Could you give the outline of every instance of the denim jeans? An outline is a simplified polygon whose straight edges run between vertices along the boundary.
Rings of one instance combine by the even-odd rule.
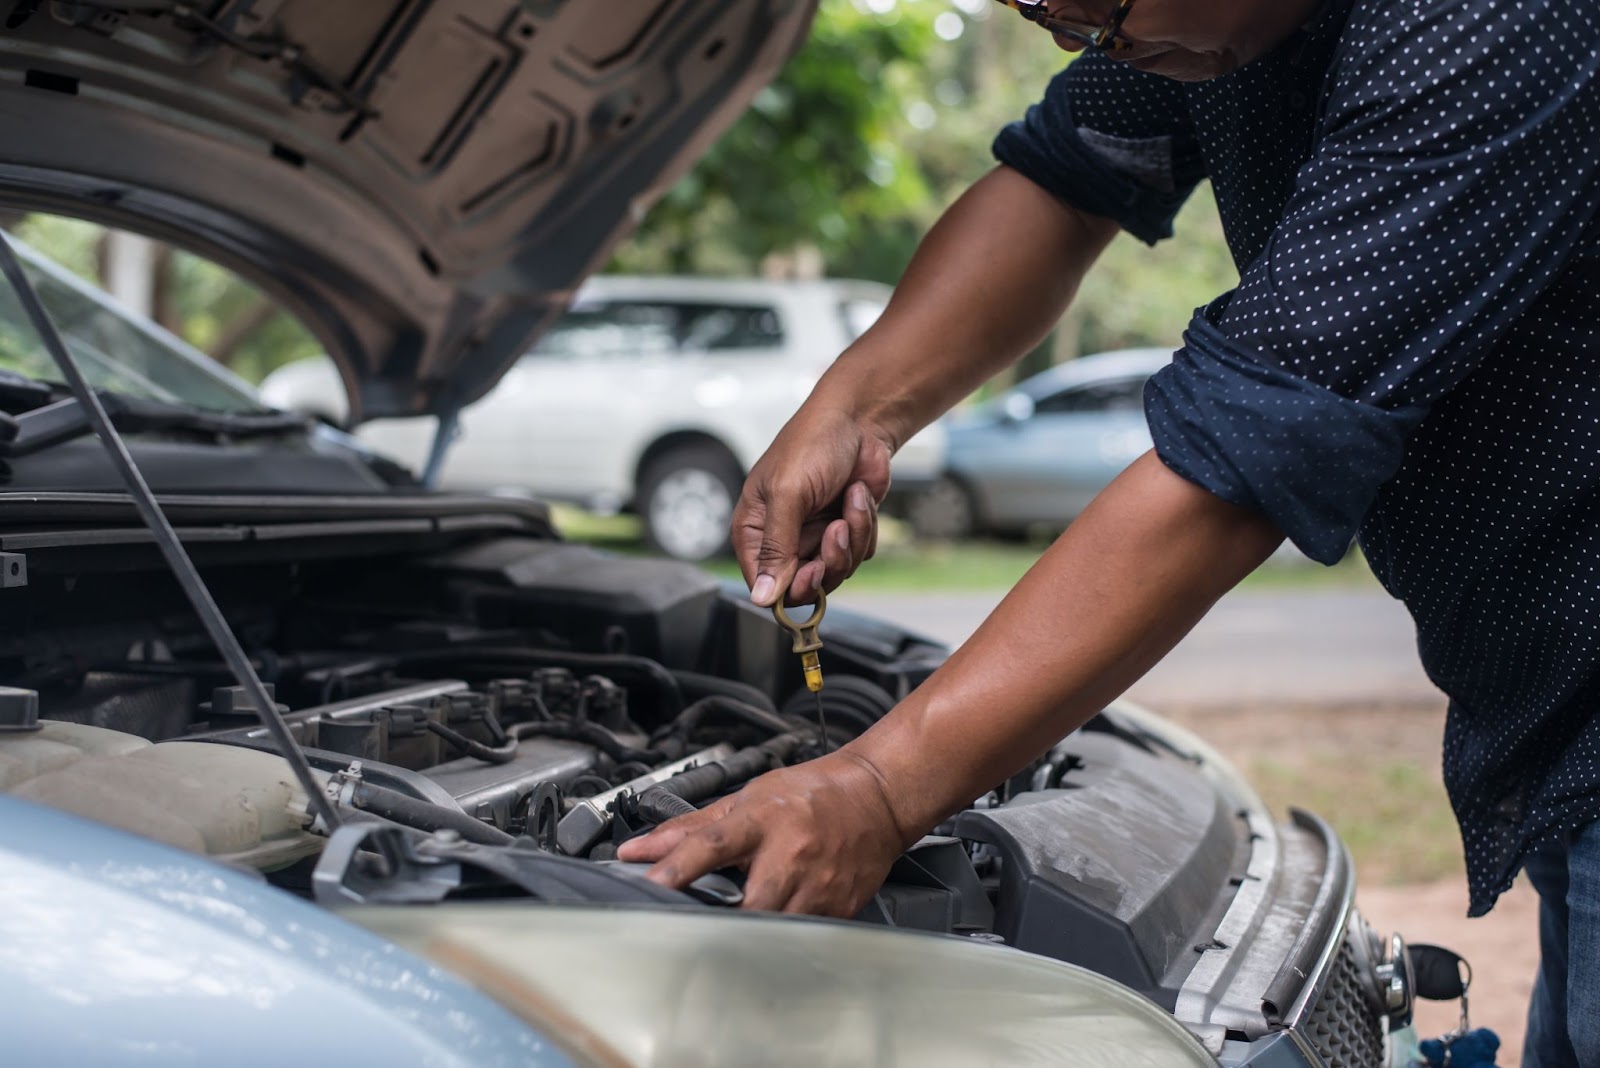
[[[1541,965],[1530,1004],[1522,1068],[1600,1068],[1600,825],[1598,821],[1577,832],[1566,844],[1531,854],[1524,868],[1541,899],[1540,918]]]

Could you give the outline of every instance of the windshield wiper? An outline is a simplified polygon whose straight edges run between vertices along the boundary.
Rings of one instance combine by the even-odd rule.
[[[309,764],[264,685],[139,470],[101,400],[88,383],[22,267],[6,235],[0,233],[0,267],[69,386],[84,418],[100,439],[156,543],[238,684],[243,688],[281,756],[287,762],[307,800],[309,808],[330,834],[342,825],[335,806],[316,781]]]
[[[239,413],[213,411],[157,400],[101,391],[97,396],[113,427],[125,433],[180,431],[208,435],[221,439],[237,439],[307,432],[312,424],[308,417],[292,413],[270,411]],[[28,455],[93,432],[91,417],[77,397],[68,397],[13,415],[0,412],[0,457],[12,458]]]
[[[65,392],[63,388],[55,384],[34,379],[10,369],[0,367],[0,412],[16,414],[44,406],[59,398]]]

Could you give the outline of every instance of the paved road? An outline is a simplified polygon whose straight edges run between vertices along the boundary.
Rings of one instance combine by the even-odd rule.
[[[1403,703],[1430,703],[1441,699],[1418,665],[1413,627],[1404,607],[1380,591],[1249,591],[1230,593],[1162,663],[1130,691],[1130,696],[1157,709],[1173,705]],[[854,594],[846,590],[838,596],[839,605],[874,614],[956,646],[967,639],[1004,593]]]

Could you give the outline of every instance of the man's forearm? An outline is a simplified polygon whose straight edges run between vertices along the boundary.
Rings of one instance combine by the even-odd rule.
[[[888,435],[894,448],[1038,343],[1060,319],[1085,273],[1118,231],[1113,222],[1072,209],[1015,171],[1001,166],[974,185],[948,210],[923,241],[880,320],[836,362],[818,386],[814,398],[853,412]]]
[[[1015,772],[1115,698],[1165,655],[1217,600],[1270,554],[1283,537],[1263,516],[1227,503],[1178,477],[1149,452],[1113,483],[1055,544],[952,659],[880,723],[847,748],[880,772],[904,832],[914,837]]]

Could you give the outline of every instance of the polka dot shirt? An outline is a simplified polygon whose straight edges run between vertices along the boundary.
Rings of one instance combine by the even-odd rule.
[[[1446,783],[1463,832],[1474,916],[1488,911],[1529,852],[1600,816],[1600,295],[1600,7],[1592,0],[1330,0],[1309,25],[1275,51],[1225,78],[1189,86],[1138,72],[1095,54],[1076,61],[1053,81],[1043,101],[996,139],[996,157],[1071,204],[1111,218],[1148,243],[1170,235],[1172,218],[1199,180],[1211,179],[1242,283],[1197,313],[1173,362],[1147,387],[1146,408],[1158,454],[1171,469],[1227,500],[1263,511],[1310,557],[1333,563],[1357,536],[1379,578],[1413,613],[1424,667],[1451,699],[1444,749]]]

